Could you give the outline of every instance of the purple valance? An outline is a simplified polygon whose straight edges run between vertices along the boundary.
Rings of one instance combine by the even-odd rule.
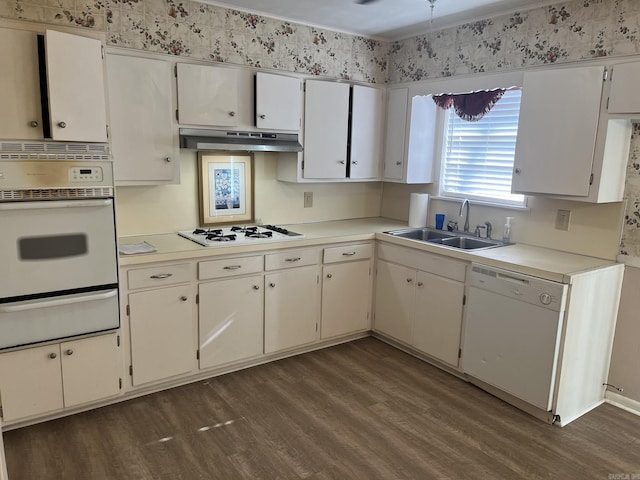
[[[478,121],[484,117],[502,97],[507,89],[495,89],[490,91],[485,90],[468,93],[456,94],[449,94],[433,95],[432,97],[437,106],[446,110],[453,106],[456,113],[461,119],[468,121]]]

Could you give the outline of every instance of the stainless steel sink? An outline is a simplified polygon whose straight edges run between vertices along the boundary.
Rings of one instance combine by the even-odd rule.
[[[467,233],[459,232],[452,232],[433,229],[425,226],[425,228],[413,228],[389,231],[383,233],[403,238],[425,242],[446,247],[464,250],[474,250],[492,248],[507,245],[500,241],[489,239],[474,237]]]

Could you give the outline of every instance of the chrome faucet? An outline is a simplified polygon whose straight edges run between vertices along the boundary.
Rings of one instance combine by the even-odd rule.
[[[462,217],[464,208],[466,205],[466,215],[463,230],[463,232],[469,232],[469,209],[470,207],[468,199],[464,199],[460,207],[459,214],[460,217]]]

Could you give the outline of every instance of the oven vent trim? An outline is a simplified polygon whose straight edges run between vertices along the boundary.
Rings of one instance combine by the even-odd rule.
[[[17,190],[0,190],[0,201],[17,201],[40,200],[69,200],[85,198],[112,198],[114,195],[114,187],[95,187],[93,188],[77,188],[39,189]]]
[[[110,152],[108,143],[75,143],[53,142],[35,141],[37,142],[19,141],[0,141],[0,154],[4,155],[4,152],[15,154],[22,154],[39,155],[33,159],[48,159],[52,157],[42,157],[41,155],[59,155],[63,154],[67,159],[72,154],[83,155],[88,154],[106,156],[100,160],[109,160],[109,156]],[[21,160],[25,157],[19,157]],[[53,157],[55,159],[60,157]]]
[[[71,160],[90,161],[111,161],[112,159],[109,154],[79,154],[67,153],[55,154],[47,153],[49,154],[25,153],[14,152],[12,153],[0,153],[0,160],[63,160],[67,161]]]

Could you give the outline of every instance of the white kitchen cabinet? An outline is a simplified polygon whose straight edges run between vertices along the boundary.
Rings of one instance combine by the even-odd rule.
[[[370,316],[372,292],[372,276],[371,259],[373,255],[373,246],[369,244],[340,246],[324,248],[324,258],[321,309],[321,325],[320,338],[325,339],[353,333],[367,331],[370,327]]]
[[[514,172],[512,180],[512,192],[527,194],[543,194],[564,197],[579,201],[598,202],[621,201],[624,187],[625,170],[628,157],[631,128],[630,121],[619,119],[610,119],[605,115],[606,99],[602,93],[605,82],[605,67],[601,66],[582,67],[525,72],[514,163]]]
[[[100,40],[50,30],[46,31],[44,37],[34,32],[6,29],[0,29],[3,51],[0,57],[4,64],[11,65],[11,75],[0,75],[0,97],[3,107],[0,123],[0,138],[22,139],[27,140],[50,138],[61,141],[108,142],[102,44]],[[37,46],[39,41],[43,42],[45,55],[43,61],[46,65],[46,78],[41,79]],[[43,116],[42,109],[41,93],[45,94],[49,116]],[[47,85],[46,92],[41,92],[40,85]]]
[[[179,144],[178,129],[175,117],[173,82],[173,64],[168,61],[109,53],[107,59],[107,67],[110,113],[110,127],[115,179],[118,185],[144,185],[174,183],[179,183]]]
[[[255,123],[258,128],[270,130],[278,130],[297,131],[301,130],[302,106],[302,80],[297,78],[260,72],[256,72],[255,107]]]
[[[640,114],[640,97],[638,94],[638,82],[640,78],[640,62],[630,62],[632,63],[617,64],[613,66],[611,77],[611,86],[609,98],[608,109],[608,114]]]
[[[253,276],[226,279],[200,284],[198,288],[199,294],[199,360],[201,369],[222,365],[259,356],[263,353],[263,337],[264,327],[263,323],[264,307],[264,280],[262,275],[251,275]]]
[[[382,159],[382,153],[384,129],[384,90],[377,88],[354,85],[352,89],[351,116],[351,134],[348,177],[354,179],[378,179],[380,175],[380,167]]]
[[[346,177],[347,147],[349,121],[349,103],[350,85],[342,83],[314,80],[307,80],[305,95],[304,151],[304,177],[312,179],[342,179]]]
[[[388,96],[384,156],[383,165],[383,180],[389,182],[416,184],[433,182],[434,161],[435,155],[438,117],[438,110],[430,95],[409,97],[409,92],[407,88],[389,90]]]
[[[178,116],[180,124],[210,126],[233,127],[238,126],[239,112],[238,87],[238,70],[233,68],[210,66],[193,64],[177,63],[177,86]]]
[[[7,422],[44,414],[117,395],[120,391],[122,375],[122,359],[119,334],[113,333],[93,337],[42,346],[0,354],[0,389],[2,393],[3,421]]]
[[[165,288],[160,288],[128,294],[128,303],[131,351],[131,372],[133,385],[136,386],[190,372],[196,368],[196,336],[194,318],[194,298],[191,285],[178,285]]]
[[[466,274],[466,263],[440,256],[386,244],[380,244],[376,281],[376,305],[374,329],[406,344],[438,360],[457,367],[458,363],[463,312],[464,290],[464,282]]]
[[[265,269],[269,272],[265,274],[265,327],[264,349],[267,354],[308,344],[317,340],[320,315],[320,271],[318,266],[319,256],[318,249],[288,250],[284,252],[265,255]]]

